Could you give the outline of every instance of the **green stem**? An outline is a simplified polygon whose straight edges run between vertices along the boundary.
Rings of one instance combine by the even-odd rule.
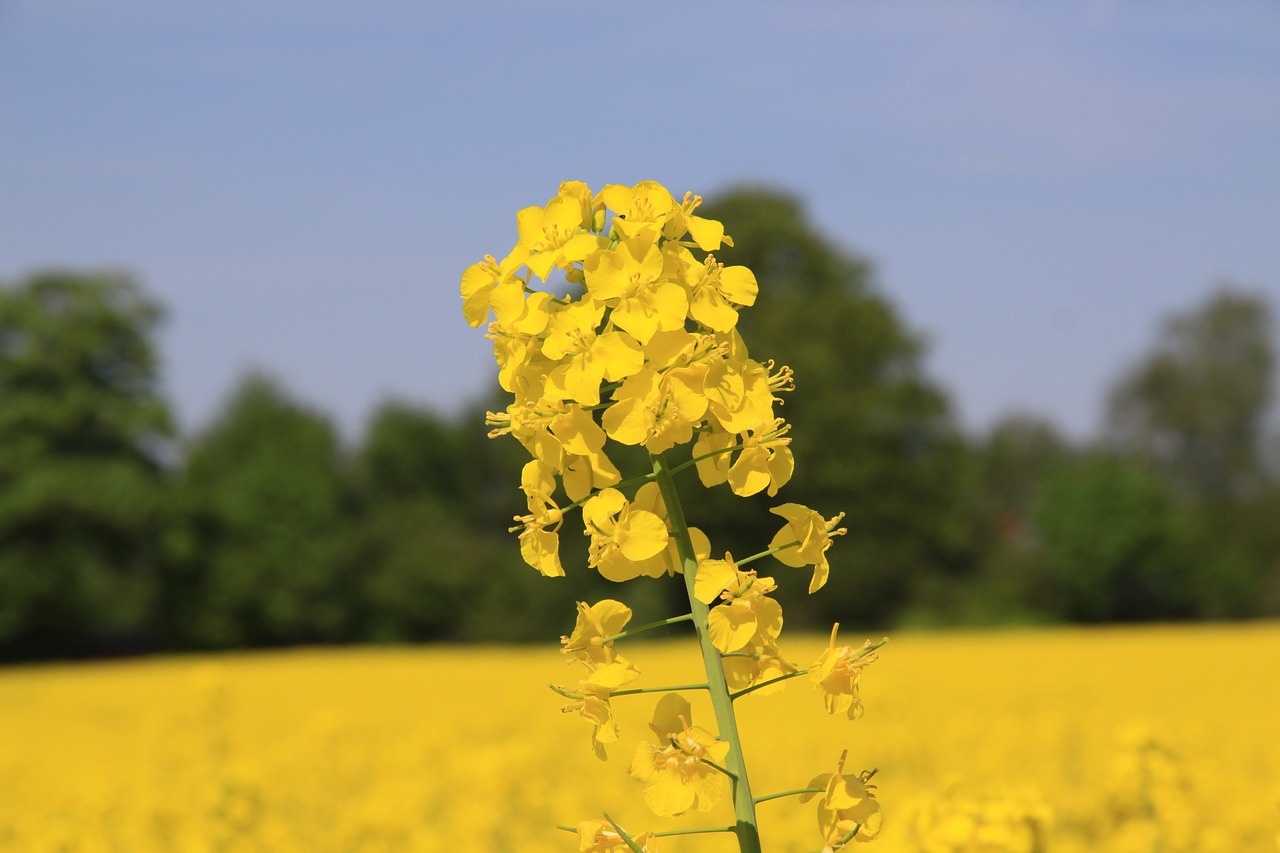
[[[723,833],[725,832],[732,833],[736,831],[735,826],[727,826],[723,827],[700,827],[654,832],[651,834],[655,837],[667,837],[685,835]],[[555,828],[569,832],[577,832],[578,828],[575,826],[557,824]]]
[[[644,687],[613,691],[609,692],[610,697],[651,693],[662,693],[691,690],[709,689],[709,685],[705,683],[688,684],[654,687]],[[586,698],[584,694],[573,691],[561,685],[549,684],[550,689],[563,697],[571,699],[582,699]]]
[[[612,635],[602,638],[602,642],[610,642],[621,639],[646,631],[686,621],[691,621],[693,618],[692,612],[678,616],[656,621]]]
[[[634,853],[644,853],[644,850],[632,839],[630,835],[615,822],[608,812],[604,812],[603,816]]]
[[[694,828],[675,830],[671,830],[652,833],[657,837],[664,837],[697,834],[704,834],[726,832],[735,832],[736,828],[732,826],[725,827],[716,827]]]
[[[772,794],[755,798],[755,803],[758,804],[768,801],[785,797],[805,794],[810,793],[824,793],[826,788],[806,787],[808,788],[795,789]]]
[[[731,745],[725,760],[730,775],[736,823],[735,830],[741,853],[762,853],[760,837],[737,723],[720,653],[711,640],[708,625],[709,607],[697,599],[694,593],[697,559],[672,474],[663,456],[651,454],[654,474],[667,511],[669,531],[675,539],[683,567],[684,581],[694,623],[697,630],[709,690],[720,737]]]
[[[735,563],[739,568],[754,561],[772,555],[781,551],[797,547],[801,544],[798,540],[792,542],[783,544],[749,556],[739,560],[735,560]]]
[[[778,682],[808,674],[809,670],[805,669],[775,677],[735,692],[731,693],[731,699],[735,700],[754,691]]]
[[[613,696],[626,695],[660,692],[672,692],[688,690],[709,689],[709,685],[705,683],[690,684],[658,687],[633,688],[622,690],[614,691],[609,695]]]
[[[672,475],[679,473],[689,468],[694,466],[699,462],[709,458],[730,453],[741,449],[741,445],[734,445],[714,450],[695,456],[676,466],[670,469]]]

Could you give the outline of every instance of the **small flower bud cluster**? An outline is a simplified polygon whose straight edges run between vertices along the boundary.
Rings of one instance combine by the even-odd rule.
[[[702,199],[689,193],[679,202],[660,184],[608,185],[595,194],[583,182],[569,181],[545,204],[517,212],[518,242],[502,259],[489,256],[465,270],[461,283],[464,316],[474,328],[487,325],[502,387],[513,396],[505,411],[487,413],[491,437],[511,434],[532,456],[520,475],[529,513],[515,517],[521,555],[527,564],[546,576],[563,576],[559,537],[568,511],[579,508],[590,568],[611,581],[684,574],[691,612],[657,624],[692,620],[702,640],[709,690],[720,734],[695,726],[688,700],[666,691],[650,724],[657,741],[639,744],[628,771],[644,784],[644,800],[658,816],[708,810],[731,794],[738,822],[735,831],[742,850],[759,850],[754,807],[750,793],[731,703],[745,694],[780,689],[786,680],[808,673],[831,713],[861,714],[856,680],[879,646],[830,646],[812,666],[803,670],[784,659],[777,643],[784,622],[774,580],[744,565],[770,555],[787,567],[811,567],[810,594],[825,585],[830,570],[826,553],[841,523],[800,504],[784,502],[771,510],[785,521],[764,552],[743,560],[713,558],[709,538],[684,521],[671,476],[692,467],[705,488],[726,484],[735,495],[776,494],[794,474],[788,424],[774,411],[792,384],[791,369],[753,360],[736,329],[740,311],[755,303],[759,285],[750,269],[717,262],[714,253],[732,242],[719,222],[696,215]],[[610,703],[615,696],[667,690],[629,687],[640,671],[612,648],[632,616],[625,604],[609,599],[580,607],[573,634],[562,638],[565,652],[586,669],[577,685],[555,687],[591,726],[592,749],[601,760],[619,734]],[[878,804],[856,779],[837,773],[819,803],[819,826],[830,849],[875,837],[879,824]],[[654,849],[656,835],[633,836],[608,819],[579,824],[581,851]],[[609,456],[610,444],[646,448],[654,470],[626,479]],[[671,469],[662,454],[688,444],[688,461]]]

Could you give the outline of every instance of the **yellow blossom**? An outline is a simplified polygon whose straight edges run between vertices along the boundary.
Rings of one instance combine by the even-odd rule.
[[[722,357],[708,365],[704,381],[704,392],[707,396],[709,411],[719,428],[730,433],[743,434],[749,430],[764,431],[771,424],[775,424],[774,407],[778,393],[789,391],[793,388],[792,372],[785,366],[773,371],[773,362],[761,363],[732,353],[732,343],[724,343],[721,351]],[[735,331],[728,337],[740,341]]]
[[[794,470],[794,459],[789,447],[790,439],[784,436],[789,427],[779,418],[775,423],[752,430],[742,437],[742,448],[728,468],[727,479],[732,491],[739,496],[750,496],[767,489],[767,494],[771,497],[776,495],[779,489],[789,481]]]
[[[616,331],[597,332],[604,309],[604,304],[589,298],[569,306],[551,317],[546,338],[542,346],[542,354],[558,364],[547,377],[546,393],[593,407],[599,403],[599,386],[604,379],[615,381],[624,379],[643,368],[644,356],[638,343],[628,333]]]
[[[776,639],[782,629],[783,617],[781,607],[766,595],[776,589],[772,578],[759,578],[755,571],[743,571],[738,569],[731,556],[727,553],[724,560],[701,560],[695,578],[694,596],[706,605],[721,597],[723,602],[710,610],[708,617],[709,636],[717,649],[724,653],[736,652],[748,644],[758,633],[768,638]]]
[[[688,291],[689,316],[702,325],[715,331],[726,332],[735,327],[738,320],[737,306],[751,306],[758,296],[758,284],[753,273],[745,266],[724,266],[709,255],[700,261],[685,249],[678,255],[680,263],[680,279]]]
[[[736,692],[797,672],[797,666],[783,658],[775,638],[758,630],[748,643],[732,655],[727,656],[722,660],[727,684],[731,691]],[[761,696],[779,692],[787,685],[785,679],[758,689],[752,692]]]
[[[463,273],[460,286],[461,295],[464,300],[463,312],[468,323],[474,328],[484,324],[489,312],[494,294],[499,288],[519,294],[523,291],[525,283],[514,274],[524,264],[528,252],[518,247],[500,262],[490,255],[486,255],[483,261],[471,265]]]
[[[605,488],[584,503],[582,511],[586,534],[590,537],[588,565],[599,570],[602,576],[614,581],[624,581],[638,576],[638,564],[658,554],[667,548],[669,536],[667,527],[659,516],[649,511],[633,508],[621,492],[611,488]]]
[[[563,520],[563,514],[551,496],[555,486],[553,471],[549,466],[539,460],[532,460],[522,468],[521,489],[525,493],[530,511],[529,515],[514,517],[521,524],[512,530],[521,530],[519,538],[522,556],[528,564],[546,576],[563,576],[564,572],[559,556],[558,530]]]
[[[611,306],[610,321],[633,336],[641,344],[647,343],[658,331],[682,331],[688,307],[687,293],[677,282],[663,278],[663,255],[653,242],[637,238],[623,243],[613,249],[597,251],[587,258],[584,266],[585,282],[591,297]]]
[[[677,208],[675,201],[668,190],[657,181],[642,181],[631,187],[615,184],[606,185],[600,193],[600,198],[609,210],[614,213],[613,227],[625,240],[648,234],[654,240],[662,231],[668,218]]]
[[[638,677],[638,671],[625,661],[617,660],[593,669],[587,678],[580,681],[574,691],[580,698],[561,709],[566,713],[576,711],[593,726],[591,740],[593,753],[599,760],[606,760],[605,744],[616,742],[619,736],[618,726],[613,717],[610,701],[611,693]]]
[[[847,754],[846,750],[839,758],[835,773],[822,774],[811,780],[807,787],[825,789],[818,800],[817,809],[818,826],[827,843],[826,851],[832,851],[848,841],[864,842],[873,840],[879,833],[882,825],[882,812],[867,783],[870,773],[858,776],[842,774]],[[814,797],[815,793],[806,793],[800,797],[802,803]]]
[[[729,743],[717,740],[711,732],[691,724],[692,716],[689,702],[677,693],[665,694],[659,702],[650,726],[658,740],[658,744],[642,743],[638,745],[629,773],[644,782],[644,800],[655,814],[662,816],[677,815],[692,808],[702,811],[710,810],[728,791],[728,778],[707,761],[721,766],[730,747]]]
[[[800,504],[788,503],[773,508],[769,511],[786,519],[787,523],[774,537],[769,546],[770,549],[779,549],[773,556],[785,565],[797,568],[812,564],[814,569],[808,592],[812,593],[824,586],[829,576],[829,565],[826,554],[831,544],[831,537],[846,534],[846,529],[837,527],[844,514],[826,520],[818,513]]]
[[[577,618],[571,635],[561,637],[562,652],[573,656],[591,669],[623,659],[615,651],[611,640],[605,639],[620,633],[632,616],[632,610],[620,601],[605,599],[591,605],[581,602],[577,603]]]
[[[680,206],[674,210],[664,226],[663,235],[672,241],[679,240],[687,231],[699,248],[705,251],[715,251],[722,245],[732,246],[733,242],[724,232],[723,224],[718,221],[697,216],[692,213],[703,201],[702,197],[691,193],[686,193]]]
[[[845,713],[850,721],[863,715],[864,710],[859,693],[858,680],[862,670],[879,659],[869,639],[858,650],[850,646],[834,646],[839,624],[833,626],[828,646],[809,670],[811,679],[817,688],[822,691],[825,705],[829,714]]]
[[[622,476],[604,452],[606,434],[589,413],[577,405],[567,405],[562,413],[551,419],[548,428],[560,445],[561,454],[558,467],[566,494],[575,501],[584,499],[594,490],[611,486],[619,482]]]
[[[527,253],[526,263],[532,272],[545,281],[551,269],[581,261],[601,244],[601,236],[590,232],[594,219],[589,200],[585,203],[579,188],[586,190],[581,182],[567,182],[561,186],[561,193],[549,201],[545,207],[527,207],[517,212],[518,247]]]

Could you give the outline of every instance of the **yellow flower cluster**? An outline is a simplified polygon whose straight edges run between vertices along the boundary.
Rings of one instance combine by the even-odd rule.
[[[631,187],[610,184],[594,196],[585,184],[571,180],[544,207],[528,207],[517,214],[518,242],[501,261],[489,256],[465,270],[461,283],[465,317],[472,326],[488,325],[502,387],[514,396],[504,412],[488,413],[493,435],[513,434],[534,457],[521,476],[530,514],[518,517],[522,555],[529,564],[548,576],[562,575],[557,536],[563,515],[553,496],[557,476],[569,500],[577,505],[596,493],[584,508],[584,521],[592,541],[592,566],[614,581],[682,570],[660,522],[655,493],[629,501],[615,489],[622,476],[605,451],[607,440],[660,453],[693,440],[699,475],[707,486],[727,482],[738,495],[773,494],[791,477],[793,465],[786,424],[773,413],[778,393],[791,387],[791,371],[751,359],[736,327],[739,309],[755,303],[758,283],[747,267],[722,265],[710,253],[731,242],[719,223],[694,214],[702,199],[688,194],[679,204],[662,185],[648,180]],[[577,299],[533,288],[536,278],[545,284],[553,274],[584,288]]]
[[[831,714],[860,715],[856,679],[875,658],[873,646],[830,648],[806,671],[785,660],[777,643],[784,619],[772,579],[742,565],[771,554],[787,567],[812,566],[809,593],[824,587],[830,572],[827,553],[842,516],[828,519],[808,507],[789,502],[772,508],[785,522],[762,553],[743,561],[714,558],[708,537],[685,521],[672,476],[691,466],[707,489],[725,484],[738,496],[775,495],[794,475],[788,424],[774,413],[780,394],[792,388],[791,369],[752,359],[737,329],[739,312],[757,301],[758,283],[749,268],[719,263],[713,253],[732,243],[721,223],[696,215],[701,199],[689,193],[679,203],[661,183],[611,184],[594,194],[583,182],[569,181],[545,204],[517,212],[517,243],[501,260],[489,255],[461,275],[462,312],[473,328],[487,324],[502,387],[513,396],[505,411],[487,413],[492,436],[513,435],[532,455],[520,477],[529,512],[514,519],[524,562],[548,577],[564,576],[559,537],[567,509],[580,508],[590,567],[612,582],[683,574],[691,611],[658,624],[691,621],[698,632],[707,682],[681,687],[630,687],[639,670],[611,650],[632,615],[626,605],[612,599],[579,606],[577,625],[563,645],[587,671],[576,685],[554,687],[591,726],[592,751],[601,759],[620,735],[611,704],[615,696],[665,691],[651,722],[658,743],[640,743],[628,772],[644,783],[644,800],[659,817],[710,809],[727,796],[735,803],[736,828],[697,830],[736,833],[743,853],[759,851],[754,805],[775,796],[802,795],[808,788],[757,799],[751,794],[732,702],[748,692],[779,690],[786,679],[809,673]],[[879,808],[868,791],[856,809],[847,803],[851,783],[821,797],[818,826],[832,849],[873,838]],[[579,825],[582,850],[641,847],[639,840],[608,819]],[[609,443],[646,449],[653,469],[626,479],[609,455]],[[682,688],[708,690],[719,734],[694,725]],[[673,468],[663,454],[686,444],[689,458]],[[546,286],[578,286],[579,293],[552,294]]]

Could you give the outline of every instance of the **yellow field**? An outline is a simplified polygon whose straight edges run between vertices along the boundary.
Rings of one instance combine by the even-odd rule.
[[[605,764],[590,755],[588,724],[558,710],[563,701],[544,686],[550,681],[577,681],[552,644],[533,648],[313,651],[0,670],[0,851],[273,851],[573,851],[577,837],[553,827],[609,812],[631,830],[731,822],[729,810],[659,822],[650,819],[625,769],[656,697],[615,697],[624,735]],[[1280,624],[1260,626],[894,636],[862,680],[866,717],[855,722],[827,717],[805,679],[796,679],[781,695],[745,698],[738,703],[756,795],[802,786],[850,749],[849,769],[876,768],[885,829],[868,851],[1276,851],[1280,842]],[[766,851],[814,851],[820,846],[812,807],[788,798],[760,805]],[[689,644],[631,644],[625,649],[650,685],[697,680],[699,671]],[[663,838],[662,852],[735,850],[727,835]],[[793,660],[808,662],[825,640],[782,638]],[[704,697],[690,693],[698,723],[712,724]]]

